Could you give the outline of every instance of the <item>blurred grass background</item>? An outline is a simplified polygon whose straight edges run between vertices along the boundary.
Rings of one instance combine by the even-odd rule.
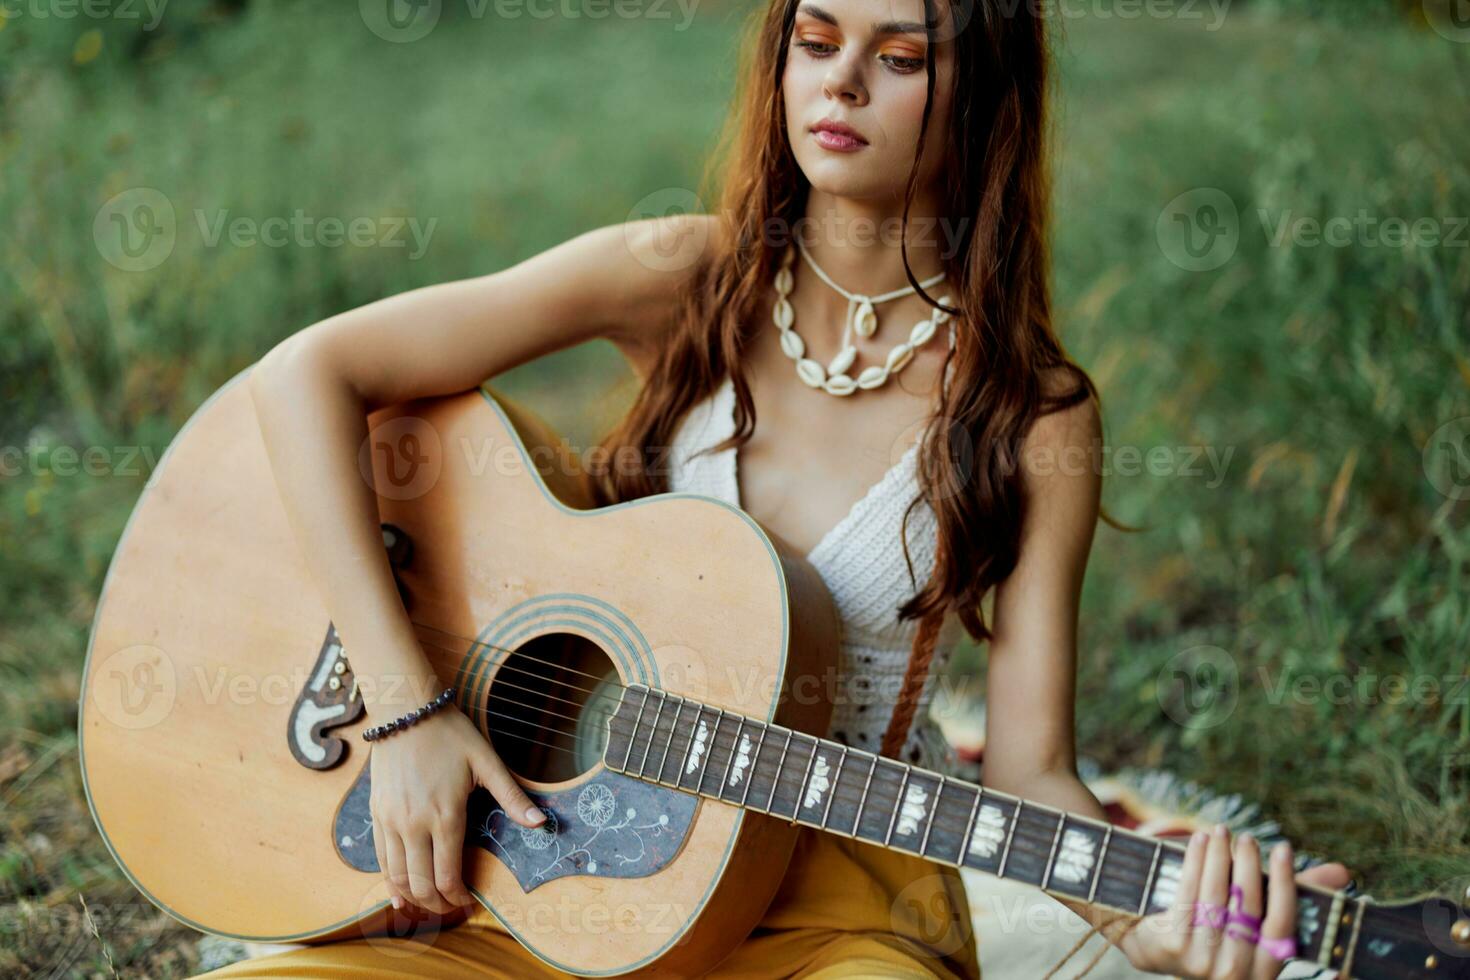
[[[1228,5],[1224,19],[1108,16],[1109,4],[1073,5],[1056,38],[1060,73],[1055,240],[1057,314],[1065,342],[1102,388],[1109,445],[1168,450],[1168,466],[1111,473],[1104,502],[1141,534],[1099,529],[1084,600],[1078,711],[1080,749],[1109,765],[1157,765],[1258,802],[1300,846],[1347,863],[1379,899],[1421,892],[1467,870],[1470,776],[1470,646],[1467,509],[1470,396],[1470,232],[1435,246],[1273,246],[1267,238],[1279,215],[1434,219],[1446,238],[1470,210],[1470,135],[1463,124],[1470,46],[1433,29],[1439,7],[1278,1]],[[663,188],[693,188],[727,107],[745,2],[699,4],[691,21],[672,3],[661,17],[476,17],[452,2],[427,38],[392,44],[367,29],[356,5],[173,2],[159,20],[55,15],[58,4],[6,5],[0,28],[0,445],[8,448],[0,489],[0,973],[180,976],[198,967],[193,933],[133,896],[93,829],[76,765],[76,703],[87,634],[110,555],[150,467],[206,395],[285,336],[337,311],[419,285],[493,271],[595,226],[628,220],[640,199]],[[596,342],[521,368],[501,380],[584,447],[628,400],[630,378],[610,345]],[[195,218],[289,216],[437,219],[427,248],[209,245]],[[155,268],[126,272],[105,260],[93,222],[114,195],[142,186],[161,192],[177,213],[173,252]],[[1157,229],[1169,202],[1196,188],[1218,188],[1239,210],[1239,232],[1229,261],[1203,272],[1183,269]],[[68,475],[67,452],[102,446],[113,473]],[[1282,682],[1347,679],[1346,696],[1280,694]],[[1236,676],[1211,679],[1204,650],[1221,650]],[[1434,681],[1397,698],[1382,678]],[[956,669],[980,673],[984,651],[968,649]],[[1197,725],[1199,697],[1224,710]]]

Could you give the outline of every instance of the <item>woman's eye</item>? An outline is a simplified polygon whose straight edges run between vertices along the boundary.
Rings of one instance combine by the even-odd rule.
[[[882,55],[879,59],[885,61],[896,70],[902,73],[917,71],[925,66],[925,59],[921,58],[886,55]]]
[[[806,48],[811,56],[816,57],[823,57],[833,52],[829,49],[835,49],[835,45],[825,42],[819,42],[803,40],[799,40],[794,43],[799,47]]]

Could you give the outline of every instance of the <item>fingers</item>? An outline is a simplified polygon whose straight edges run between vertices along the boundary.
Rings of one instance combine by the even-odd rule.
[[[392,880],[387,857],[386,839],[390,832],[385,829],[381,822],[374,813],[371,833],[379,869],[386,883],[390,901],[402,898]]]
[[[463,807],[454,808],[437,822],[433,834],[433,859],[436,888],[445,899],[457,906],[474,904],[474,899],[462,881],[466,815]]]
[[[486,742],[483,751],[475,756],[473,766],[476,782],[489,791],[510,819],[523,826],[532,827],[539,826],[545,819],[545,813],[535,804]]]
[[[455,907],[443,897],[437,889],[433,840],[431,833],[422,830],[408,834],[402,839],[406,856],[409,882],[415,904],[437,914],[445,914]]]
[[[392,892],[404,903],[412,901],[412,894],[409,885],[408,870],[403,843],[398,833],[380,823],[377,828],[382,831],[383,846],[387,859],[386,868]]]
[[[1232,856],[1231,881],[1222,955],[1224,973],[1229,976],[1243,978],[1252,976],[1260,932],[1263,892],[1259,844],[1249,834],[1243,834],[1235,840]]]
[[[1222,823],[1213,828],[1208,846],[1200,890],[1200,915],[1194,930],[1195,942],[1209,947],[1212,953],[1205,963],[1213,962],[1214,951],[1219,949],[1224,940],[1223,927],[1231,873],[1231,841],[1229,831]]]
[[[1192,923],[1198,902],[1209,838],[1204,831],[1192,835],[1187,845],[1180,873],[1180,879],[1170,917],[1173,927],[1166,935],[1163,941],[1165,955],[1176,958],[1182,957],[1190,944],[1194,927]]]
[[[1290,843],[1283,842],[1271,850],[1266,914],[1261,930],[1262,938],[1257,950],[1255,969],[1252,976],[1261,980],[1270,980],[1278,975],[1284,961],[1294,955],[1296,916],[1296,884],[1293,874],[1293,864]]]

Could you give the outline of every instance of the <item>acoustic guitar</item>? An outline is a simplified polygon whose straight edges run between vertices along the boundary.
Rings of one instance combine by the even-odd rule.
[[[376,410],[358,463],[376,490],[386,546],[406,610],[438,675],[549,817],[535,830],[513,824],[482,788],[468,798],[464,882],[500,925],[542,960],[573,975],[694,975],[710,969],[759,922],[784,874],[801,825],[1029,884],[1048,893],[1139,916],[1168,908],[1179,879],[1184,847],[825,740],[841,624],[820,578],[797,552],[738,508],[701,494],[669,493],[596,509],[577,459],[538,417],[490,388]],[[371,834],[368,725],[361,689],[286,519],[258,427],[245,370],[216,392],[179,433],[149,480],[112,559],[89,641],[80,700],[80,759],[88,802],[102,838],[132,883],[160,909],[200,931],[256,942],[321,942],[416,929],[389,905]],[[1465,892],[1390,905],[1300,886],[1299,956],[1363,980],[1470,977],[1470,923]]]

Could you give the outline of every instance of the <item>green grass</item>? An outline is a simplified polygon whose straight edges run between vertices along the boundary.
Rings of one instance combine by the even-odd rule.
[[[1054,283],[1063,338],[1101,385],[1111,446],[1169,447],[1171,473],[1110,474],[1104,502],[1140,534],[1099,529],[1084,599],[1078,714],[1080,750],[1108,764],[1167,765],[1214,788],[1255,798],[1303,848],[1347,862],[1379,899],[1429,889],[1467,867],[1470,705],[1446,696],[1470,653],[1467,506],[1434,489],[1422,450],[1440,425],[1470,414],[1470,248],[1271,247],[1256,212],[1439,219],[1470,214],[1470,138],[1449,105],[1470,76],[1467,51],[1420,27],[1273,18],[1233,9],[1218,32],[1179,21],[1070,20],[1058,44],[1061,79]],[[727,105],[742,4],[703,9],[685,31],[673,20],[483,20],[449,15],[425,41],[388,44],[367,31],[354,13],[253,3],[242,16],[179,2],[152,35],[113,22],[10,20],[0,38],[0,374],[0,445],[104,449],[120,464],[133,446],[157,455],[207,394],[286,335],[330,314],[413,286],[495,270],[594,226],[625,220],[639,199],[664,187],[694,187]],[[109,967],[79,912],[83,894],[120,970],[178,976],[192,968],[192,933],[137,903],[95,833],[82,796],[75,749],[75,707],[86,636],[110,553],[148,472],[142,461],[135,475],[69,476],[29,468],[0,482],[0,960],[0,970],[40,970],[74,948],[76,975]],[[609,345],[598,342],[514,371],[502,381],[584,446],[627,401],[629,378]],[[207,247],[193,215],[290,216],[297,209],[314,216],[438,219],[424,256],[384,247]],[[101,259],[92,224],[104,201],[134,186],[161,191],[180,219],[172,255],[153,270],[125,273]],[[1241,215],[1236,254],[1217,269],[1190,273],[1169,260],[1155,233],[1159,215],[1174,197],[1200,186],[1223,190]],[[1365,673],[1441,679],[1441,694],[1402,701],[1274,694],[1283,678],[1354,681]],[[1238,678],[1220,685],[1199,674],[1200,692],[1232,709],[1189,724],[1173,667],[1197,668],[1196,647],[1217,647]],[[1194,447],[1213,451],[1224,472],[1181,473]],[[959,668],[978,671],[984,652],[969,650]]]

